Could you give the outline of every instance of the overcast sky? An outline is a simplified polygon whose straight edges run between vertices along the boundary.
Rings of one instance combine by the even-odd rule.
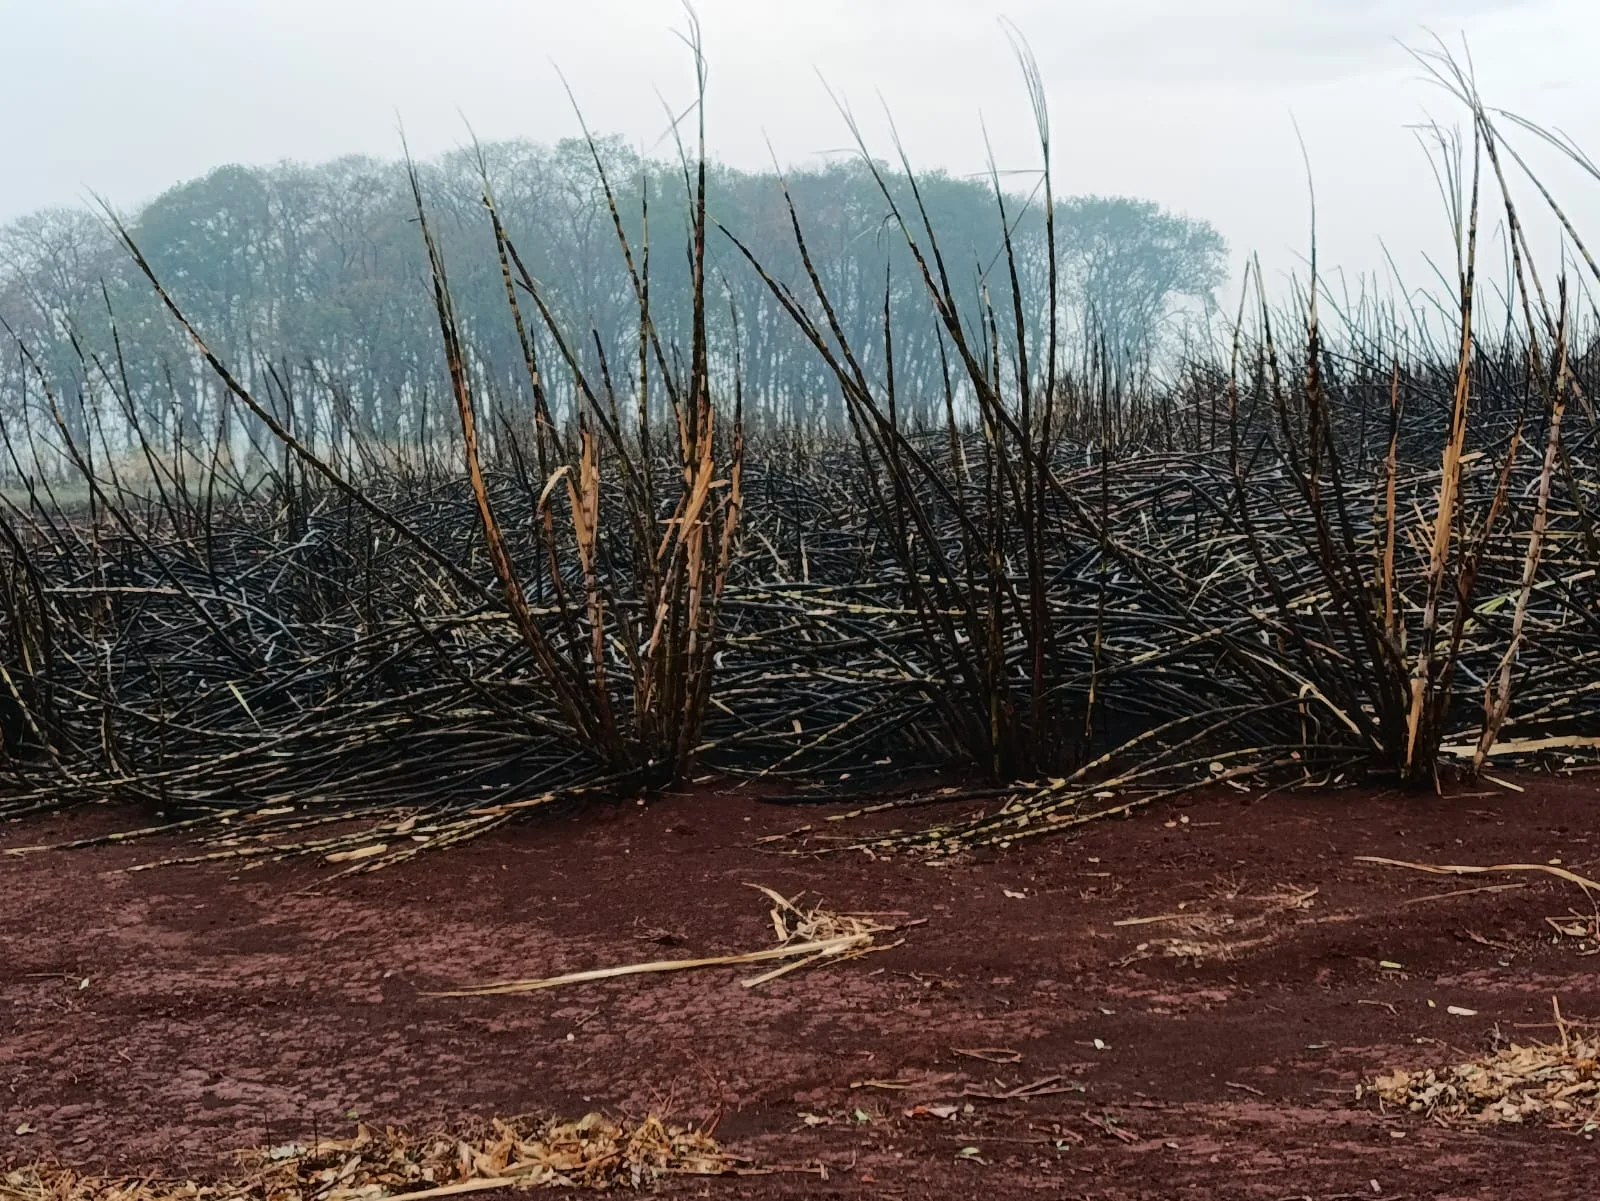
[[[1426,119],[1459,120],[1454,102],[1427,82],[1400,44],[1427,45],[1429,29],[1456,45],[1467,36],[1486,99],[1565,130],[1600,159],[1600,2],[1592,0],[767,0],[697,0],[712,71],[708,121],[714,153],[738,166],[765,166],[768,142],[786,164],[841,152],[848,138],[821,80],[847,98],[886,154],[879,94],[892,110],[915,164],[966,173],[983,168],[985,123],[1001,169],[1023,171],[1037,165],[1023,87],[999,19],[1008,17],[1027,35],[1042,68],[1054,119],[1061,191],[1138,194],[1217,224],[1238,257],[1257,250],[1273,272],[1292,268],[1307,242],[1308,206],[1295,122],[1312,157],[1323,259],[1358,272],[1381,267],[1385,243],[1412,269],[1423,249],[1447,251],[1445,220],[1426,158],[1409,126]],[[566,72],[592,126],[661,152],[664,101],[681,107],[691,85],[679,0],[0,0],[0,113],[0,221],[45,205],[81,203],[90,188],[129,210],[175,182],[227,162],[315,161],[354,151],[393,156],[399,120],[422,155],[461,145],[468,119],[480,136],[553,140],[577,129],[555,69]],[[1600,236],[1600,185],[1552,168],[1563,201]]]

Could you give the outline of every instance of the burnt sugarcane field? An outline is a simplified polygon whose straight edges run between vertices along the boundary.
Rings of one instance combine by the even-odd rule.
[[[715,157],[716,64],[692,12],[677,53],[693,88],[648,154],[596,131],[570,86],[569,136],[554,147],[466,138],[451,154],[216,170],[131,213],[103,200],[12,222],[0,243],[0,1201],[429,1197],[476,1190],[622,1188],[701,1196],[1434,1196],[1575,1195],[1600,1122],[1600,792],[1600,332],[1581,196],[1557,195],[1543,161],[1592,191],[1600,173],[1569,136],[1485,100],[1470,56],[1436,41],[1401,51],[1442,116],[1416,136],[1437,191],[1403,201],[1436,214],[1427,282],[1353,281],[1324,260],[1313,151],[1299,266],[1279,277],[1200,220],[1083,188],[1031,43],[1006,26],[1031,124],[1028,171],[919,169],[894,125],[881,144],[830,89],[841,158],[823,168],[741,170]]]

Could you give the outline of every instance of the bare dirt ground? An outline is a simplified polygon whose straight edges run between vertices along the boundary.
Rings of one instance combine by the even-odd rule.
[[[351,1118],[426,1130],[492,1114],[605,1112],[716,1122],[719,1139],[760,1165],[826,1165],[819,1173],[673,1181],[669,1195],[727,1197],[1371,1198],[1592,1197],[1599,1146],[1570,1131],[1437,1124],[1354,1104],[1356,1082],[1391,1067],[1452,1063],[1507,1039],[1553,1038],[1551,996],[1574,1021],[1600,1020],[1600,959],[1544,921],[1586,905],[1579,889],[1541,875],[1454,879],[1356,863],[1358,854],[1442,863],[1560,862],[1583,875],[1600,872],[1600,779],[1521,776],[1522,794],[1484,784],[1442,799],[1351,792],[1253,798],[1211,794],[1010,852],[937,868],[909,858],[783,856],[805,840],[756,841],[822,821],[826,810],[764,805],[716,791],[533,824],[384,874],[330,882],[325,865],[207,865],[129,874],[121,869],[173,852],[173,842],[0,858],[0,1165],[56,1158],[76,1166],[175,1173],[215,1171],[234,1149],[350,1130]],[[749,882],[849,911],[898,911],[925,920],[894,949],[743,989],[737,968],[629,978],[503,998],[426,998],[426,990],[645,960],[761,949],[773,940],[765,902]],[[0,851],[129,824],[130,815],[102,811],[0,826]],[[948,1103],[954,1117],[906,1116],[909,1109]],[[1044,1080],[1033,1098],[996,1096]]]

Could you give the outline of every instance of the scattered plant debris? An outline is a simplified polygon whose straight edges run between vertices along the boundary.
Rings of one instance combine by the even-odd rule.
[[[1172,930],[1172,936],[1141,940],[1125,962],[1149,957],[1158,951],[1166,957],[1197,961],[1230,959],[1237,953],[1273,941],[1285,917],[1311,909],[1320,890],[1286,886],[1260,896],[1247,896],[1234,887],[1209,900],[1206,908],[1114,921],[1115,929],[1158,925]]]

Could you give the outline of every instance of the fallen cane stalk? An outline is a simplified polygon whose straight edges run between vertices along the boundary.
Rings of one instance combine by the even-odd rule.
[[[1600,893],[1600,883],[1586,878],[1558,866],[1539,864],[1503,864],[1487,866],[1455,865],[1431,865],[1371,856],[1357,856],[1356,861],[1396,867],[1401,867],[1433,874],[1450,875],[1467,875],[1506,872],[1536,872],[1545,873],[1571,882],[1588,892]]]
[[[810,955],[820,957],[832,956],[872,941],[868,932],[771,948],[757,952],[693,959],[656,961],[584,971],[546,978],[507,981],[454,990],[421,993],[427,997],[464,997],[517,994],[570,984],[644,974],[667,972],[718,966],[734,966]]]
[[[882,946],[863,945],[847,953],[826,951],[820,952],[806,959],[785,964],[760,975],[742,980],[741,985],[745,988],[753,988],[794,971],[802,969],[830,957],[842,962],[859,958],[871,953],[890,950],[904,944],[904,939]],[[870,936],[866,941],[870,944]]]

